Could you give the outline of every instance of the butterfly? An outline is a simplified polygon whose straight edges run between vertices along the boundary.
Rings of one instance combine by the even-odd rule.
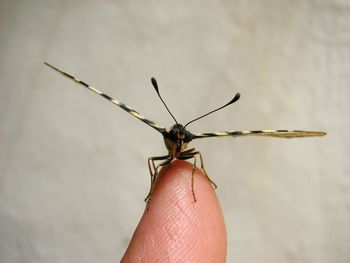
[[[138,112],[125,104],[96,89],[96,88],[77,78],[45,62],[45,64],[54,70],[106,99],[124,110],[141,121],[153,128],[157,131],[162,134],[168,153],[162,156],[148,157],[148,166],[151,178],[151,186],[148,194],[145,200],[148,206],[152,197],[156,185],[159,168],[170,163],[175,159],[184,160],[194,159],[191,180],[191,188],[193,200],[196,201],[196,198],[194,188],[194,173],[197,163],[197,156],[200,160],[200,167],[203,172],[211,184],[216,188],[217,188],[216,184],[209,177],[204,167],[202,154],[194,148],[189,148],[188,144],[193,140],[212,137],[220,137],[229,136],[233,137],[246,136],[265,136],[283,138],[294,138],[318,136],[323,136],[327,133],[320,131],[286,130],[263,130],[241,131],[224,131],[204,133],[193,133],[187,130],[186,128],[189,124],[232,104],[239,100],[240,94],[238,93],[226,104],[192,120],[183,125],[178,122],[167,106],[160,94],[158,84],[155,78],[151,78],[151,82],[158,96],[171,116],[176,123],[168,129],[146,118]]]

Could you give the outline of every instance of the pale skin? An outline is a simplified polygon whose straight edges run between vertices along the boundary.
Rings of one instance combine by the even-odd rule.
[[[154,191],[148,210],[145,210],[140,222],[134,233],[131,241],[121,261],[123,263],[140,263],[189,262],[193,263],[218,262],[216,263],[226,262],[226,231],[223,216],[218,199],[212,184],[208,180],[200,169],[195,169],[194,180],[194,190],[198,201],[194,202],[191,190],[191,179],[193,164],[183,161],[176,160],[169,165],[163,167],[159,174],[159,178]]]

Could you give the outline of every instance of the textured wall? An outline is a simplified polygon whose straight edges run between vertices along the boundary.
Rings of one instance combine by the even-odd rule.
[[[350,263],[350,145],[349,141],[350,87],[350,1],[346,0],[185,1],[115,1],[1,0],[0,5],[0,263],[93,262],[116,262],[124,251],[144,209],[143,199],[147,193],[150,181],[146,161],[147,157],[166,153],[161,138],[155,131],[99,97],[83,89],[44,66],[43,61],[48,61],[74,74],[133,107],[148,117],[170,127],[172,121],[150,85],[150,76],[157,76],[163,96],[179,120],[185,122],[229,100],[236,91],[242,94],[241,100],[227,109],[191,125],[190,130],[197,132],[203,131],[261,129],[297,129],[326,130],[328,137],[290,140],[267,138],[209,139],[193,143],[204,155],[207,171],[219,186],[217,193],[223,206],[228,232],[228,262],[291,262]]]

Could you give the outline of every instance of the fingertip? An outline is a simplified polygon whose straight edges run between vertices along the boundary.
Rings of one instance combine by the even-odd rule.
[[[131,242],[121,262],[157,262],[174,262],[225,262],[226,258],[226,232],[222,212],[214,188],[205,175],[198,169],[195,170],[193,187],[197,202],[194,202],[192,194],[191,180],[193,165],[187,162],[177,160],[162,169],[159,175],[159,179],[150,203],[149,209],[145,211],[143,216],[134,234]]]

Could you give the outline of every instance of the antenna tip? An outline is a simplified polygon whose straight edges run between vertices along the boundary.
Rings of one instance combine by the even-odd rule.
[[[238,101],[240,97],[240,93],[236,93],[236,94],[233,99],[228,103],[231,104],[237,101],[237,99]]]
[[[153,76],[151,79],[152,86],[153,85],[157,92],[158,92],[158,85],[156,80]]]

